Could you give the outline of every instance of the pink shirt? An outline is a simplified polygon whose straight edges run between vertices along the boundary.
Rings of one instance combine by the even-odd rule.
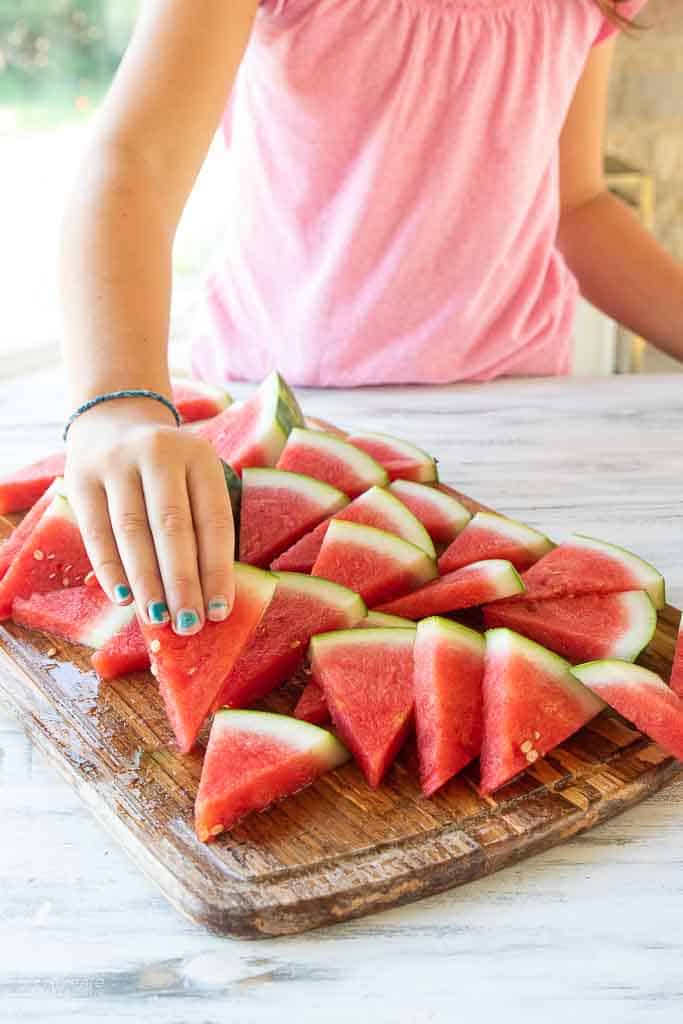
[[[230,224],[225,246],[207,282],[206,316],[194,350],[194,371],[207,379],[259,379],[276,366],[293,385],[351,386],[360,384],[484,380],[503,375],[567,373],[578,285],[555,246],[558,217],[558,136],[591,47],[611,32],[594,0],[263,0],[233,91],[225,122],[229,156],[225,195]],[[632,15],[644,2],[637,0],[624,8]]]

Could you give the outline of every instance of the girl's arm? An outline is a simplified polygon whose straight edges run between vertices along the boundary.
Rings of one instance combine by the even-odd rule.
[[[167,352],[173,238],[178,221],[220,119],[251,30],[258,0],[146,0],[135,33],[100,115],[65,215],[61,264],[64,323],[64,352],[70,401],[75,406],[100,393],[126,388],[148,388],[170,397]],[[220,464],[205,441],[175,429],[169,411],[150,399],[123,399],[96,406],[73,423],[67,443],[67,485],[97,577],[111,598],[125,604],[128,584],[141,613],[158,622],[169,613],[182,632],[196,632],[206,617],[225,618],[232,601],[233,525]],[[196,613],[181,620],[181,610]]]
[[[561,217],[557,243],[577,278],[583,295],[596,306],[670,355],[683,360],[683,266],[673,259],[638,220],[628,206],[607,190],[603,172],[603,152],[609,75],[614,43],[609,41],[596,47],[592,52],[578,86],[565,123],[560,143]]]

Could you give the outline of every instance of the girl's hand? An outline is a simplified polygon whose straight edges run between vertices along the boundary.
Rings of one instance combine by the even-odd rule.
[[[209,443],[193,434],[176,429],[169,411],[148,399],[109,401],[86,412],[73,423],[68,436],[66,476],[67,491],[80,525],[86,549],[100,585],[116,604],[127,604],[134,598],[142,620],[156,624],[171,621],[175,632],[187,636],[200,630],[207,617],[216,622],[228,617],[234,598],[233,570],[234,532],[231,506],[220,462]]]

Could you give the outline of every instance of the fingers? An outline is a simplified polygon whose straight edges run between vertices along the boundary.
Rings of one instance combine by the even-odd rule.
[[[197,547],[199,569],[207,616],[211,621],[222,621],[230,614],[234,600],[234,526],[230,501],[221,464],[213,452],[207,448],[205,455],[192,461],[188,467],[187,484]]]
[[[76,514],[86,550],[99,584],[113,602],[123,605],[129,604],[133,597],[127,578],[126,572],[120,558],[110,519],[106,494],[104,488],[100,482],[84,480],[74,486],[69,480],[68,492],[70,501]]]

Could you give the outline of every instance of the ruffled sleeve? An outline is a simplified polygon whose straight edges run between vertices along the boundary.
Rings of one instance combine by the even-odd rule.
[[[596,37],[593,45],[597,45],[605,41],[613,36],[620,31],[620,26],[606,17],[602,21],[601,27]],[[629,0],[629,2],[617,5],[619,13],[629,20],[632,20],[646,4],[647,0]]]

